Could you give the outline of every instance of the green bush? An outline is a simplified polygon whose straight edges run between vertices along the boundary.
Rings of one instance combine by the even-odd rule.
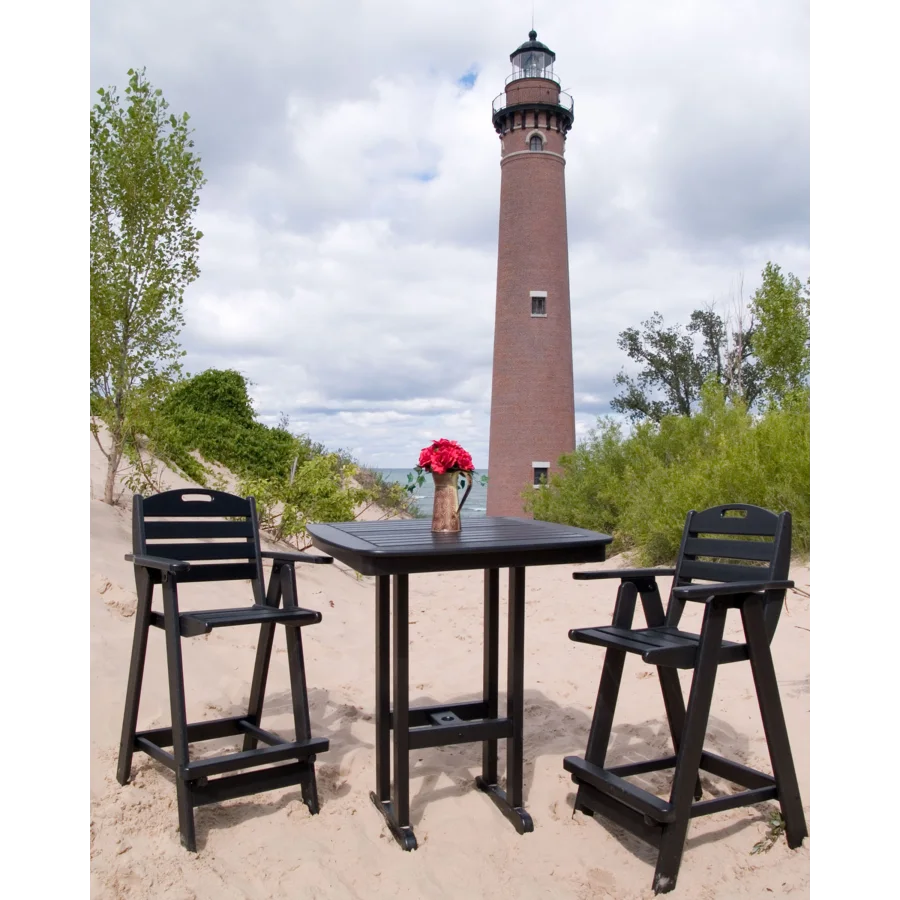
[[[367,491],[352,485],[349,480],[357,472],[353,466],[343,465],[337,454],[323,454],[298,466],[292,478],[275,476],[241,478],[238,491],[243,495],[254,496],[257,502],[261,527],[278,540],[285,540],[305,534],[308,522],[325,521],[348,521],[354,519],[356,507],[368,499]]]
[[[234,370],[208,370],[196,376],[178,383],[160,406],[153,427],[155,444],[159,452],[173,462],[192,479],[206,485],[208,472],[190,453],[195,450],[207,461],[223,465],[240,477],[257,478],[288,475],[295,459],[301,464],[325,451],[305,436],[296,437],[282,427],[269,428],[256,420],[244,377]]]
[[[345,452],[330,452],[307,436],[289,433],[286,419],[273,428],[256,421],[246,379],[236,371],[210,370],[174,384],[159,402],[146,405],[139,418],[140,434],[147,436],[143,447],[201,485],[215,487],[215,478],[203,462],[222,465],[237,477],[239,494],[255,496],[261,525],[277,539],[303,544],[309,521],[345,521],[355,519],[358,509],[376,503],[390,515],[408,512],[409,501],[402,485],[388,485],[380,475],[361,466]],[[161,490],[157,470],[150,459],[143,459],[137,451],[138,434],[126,448],[134,468],[128,486],[147,494]]]
[[[637,563],[653,565],[670,562],[676,556],[687,511],[738,501],[793,514],[793,551],[807,555],[810,544],[809,512],[809,390],[801,391],[779,408],[772,408],[755,418],[741,406],[726,402],[721,388],[711,383],[704,387],[700,412],[692,416],[665,416],[659,423],[641,422],[627,438],[618,424],[604,418],[574,452],[562,458],[563,474],[553,475],[545,488],[523,493],[527,506],[536,518],[599,530],[614,535],[613,551],[634,550]]]

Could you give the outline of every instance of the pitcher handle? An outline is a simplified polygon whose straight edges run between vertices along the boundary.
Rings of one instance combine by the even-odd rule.
[[[460,471],[459,474],[465,477],[467,481],[467,486],[464,495],[458,505],[458,510],[461,510],[473,486],[473,477],[471,471]]]

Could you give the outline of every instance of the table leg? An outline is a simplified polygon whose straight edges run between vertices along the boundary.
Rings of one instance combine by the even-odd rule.
[[[393,785],[392,800],[397,823],[401,828],[409,826],[409,678],[408,651],[408,574],[393,575],[393,708],[392,712],[393,730]]]
[[[507,716],[512,722],[512,735],[507,738],[507,788],[505,792],[496,784],[492,784],[482,777],[475,778],[477,787],[486,792],[520,834],[531,832],[535,829],[532,818],[522,805],[523,796],[524,644],[525,592],[525,567],[518,567],[509,569],[508,655],[507,666]]]
[[[370,797],[385,819],[392,834],[404,850],[417,849],[417,842],[409,820],[409,694],[408,671],[408,574],[393,575],[393,712],[390,707],[390,583],[387,576],[378,576],[376,586],[376,772],[377,792],[371,792]],[[393,729],[393,790],[390,775],[390,733]]]
[[[376,696],[375,720],[376,724],[376,795],[378,800],[385,801],[390,800],[391,769],[390,764],[390,604],[390,576],[377,576],[376,583],[376,670],[375,674]]]
[[[522,807],[523,773],[524,663],[525,575],[525,568],[510,568],[509,573],[509,607],[507,676],[508,688],[507,704],[508,708],[507,715],[513,722],[513,735],[507,739],[507,790],[512,807]]]
[[[494,719],[498,718],[499,696],[499,569],[485,569],[484,574],[484,626],[483,669],[483,699],[487,707],[487,718]],[[482,778],[486,783],[496,785],[498,778],[498,740],[485,740],[483,744]]]

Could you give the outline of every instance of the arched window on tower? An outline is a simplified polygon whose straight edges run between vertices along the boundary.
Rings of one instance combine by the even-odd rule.
[[[543,141],[540,135],[533,135],[530,139],[529,143],[529,147],[530,151],[543,151]]]

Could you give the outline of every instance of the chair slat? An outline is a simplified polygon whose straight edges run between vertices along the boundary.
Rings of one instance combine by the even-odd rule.
[[[766,580],[770,570],[770,566],[746,566],[723,563],[714,563],[689,560],[684,560],[679,571],[679,578],[690,578],[695,580],[727,583],[741,581],[762,581]]]
[[[147,550],[149,554],[165,558],[188,561],[201,560],[256,559],[257,549],[255,542],[246,542],[208,543],[182,542],[178,543],[147,543]]]
[[[770,542],[721,539],[689,538],[685,541],[684,552],[686,556],[698,556],[762,561],[771,562],[774,550],[774,544]]]
[[[154,520],[144,522],[145,533],[146,539],[199,539],[253,537],[253,531],[252,522],[248,520],[240,521],[227,521],[223,520],[205,521],[164,521]]]
[[[194,488],[165,492],[143,499],[144,517],[249,517],[251,513],[250,504],[247,499],[217,491]]]
[[[224,563],[220,564],[194,565],[187,573],[177,575],[177,583],[199,582],[225,580],[254,580],[257,576],[257,568],[255,563]]]
[[[774,536],[778,522],[778,516],[764,509],[743,504],[732,504],[712,508],[692,515],[690,522],[690,534],[729,534],[747,536]],[[724,513],[735,510],[744,511],[744,516],[728,516]]]

